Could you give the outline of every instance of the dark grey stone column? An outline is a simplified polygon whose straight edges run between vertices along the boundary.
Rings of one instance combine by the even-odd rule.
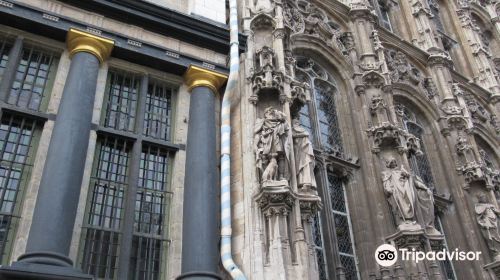
[[[107,41],[111,46],[107,51],[107,55],[102,55],[105,51],[97,53],[94,49],[88,47],[99,41],[94,37],[89,36],[82,32],[70,30],[68,37],[68,46],[73,56],[50,142],[44,169],[39,189],[25,254],[19,257],[18,261],[11,266],[0,269],[0,279],[90,279],[94,277],[82,273],[74,268],[72,260],[68,258],[82,182],[91,126],[91,122],[100,61],[109,54],[112,48],[112,42]]]
[[[10,50],[8,56],[9,57],[7,63],[4,74],[1,81],[0,86],[0,100],[6,102],[7,102],[8,97],[14,80],[18,65],[22,55],[23,45],[24,38],[22,36],[18,36],[16,39],[14,44]]]
[[[215,93],[208,87],[200,86],[194,88],[191,93],[189,113],[188,136],[187,140],[183,211],[182,265],[182,275],[177,279],[222,279],[218,276],[219,252],[218,244],[220,235],[219,230],[218,212],[219,206],[219,189],[216,184],[217,178],[216,137],[215,112]]]
[[[79,52],[74,55],[69,72],[51,139],[44,170],[39,190],[25,255],[20,260],[26,261],[33,260],[61,265],[72,264],[70,260],[65,260],[63,264],[60,258],[55,259],[49,254],[39,252],[49,252],[67,256],[69,252],[84,169],[91,126],[91,122],[99,65],[98,59],[92,54],[85,52]]]

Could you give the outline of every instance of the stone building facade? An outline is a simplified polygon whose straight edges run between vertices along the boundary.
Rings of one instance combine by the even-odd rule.
[[[238,1],[240,62],[238,92],[231,108],[231,155],[232,241],[234,261],[249,279],[500,279],[500,238],[498,227],[500,208],[500,4],[498,0],[245,0]],[[87,0],[0,0],[0,262],[0,279],[231,279],[219,262],[219,155],[220,103],[228,73],[229,34],[227,2],[220,0]],[[379,266],[374,258],[377,247],[385,242],[401,249],[429,252],[442,250],[482,252],[478,261],[427,260],[419,262],[398,260],[392,267]]]

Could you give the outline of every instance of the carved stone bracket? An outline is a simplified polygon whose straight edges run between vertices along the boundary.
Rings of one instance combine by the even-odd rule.
[[[384,123],[377,126],[372,127],[367,130],[369,136],[371,136],[373,140],[372,149],[373,153],[378,153],[384,147],[392,147],[397,149],[401,153],[408,152],[412,152],[417,154],[421,154],[420,146],[420,142],[418,138],[399,127],[395,125],[388,123]]]
[[[413,230],[399,230],[395,233],[385,238],[387,241],[395,244],[397,248],[406,248],[410,249],[414,248],[417,250],[424,250],[426,242],[426,238],[425,233],[423,229],[417,229]]]
[[[295,202],[295,195],[290,188],[286,185],[282,184],[282,185],[267,186],[263,186],[255,196],[255,199],[259,206],[263,211],[269,210],[269,208],[273,208],[272,212],[278,208],[276,207],[290,210],[293,206]]]

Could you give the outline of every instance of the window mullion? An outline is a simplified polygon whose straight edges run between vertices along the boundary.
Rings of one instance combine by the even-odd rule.
[[[125,196],[125,204],[123,216],[124,217],[122,227],[122,237],[121,244],[125,245],[121,247],[118,266],[118,279],[129,279],[129,271],[130,261],[132,254],[132,249],[130,245],[133,243],[134,223],[136,198],[138,187],[142,147],[142,140],[139,138],[134,142],[130,159],[128,185]],[[143,75],[141,83],[140,91],[138,94],[138,110],[136,110],[136,118],[135,129],[138,134],[142,134],[145,104],[145,98],[147,94],[148,86],[148,75]]]
[[[8,59],[6,67],[0,85],[0,97],[1,101],[7,102],[8,97],[11,91],[12,84],[14,81],[18,66],[23,54],[23,45],[24,37],[20,36],[16,38],[16,39],[14,44],[10,50],[8,55]]]

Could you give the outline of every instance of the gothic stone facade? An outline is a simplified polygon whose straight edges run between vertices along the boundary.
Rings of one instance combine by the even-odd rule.
[[[238,0],[241,55],[237,100],[232,104],[231,164],[233,253],[236,262],[249,279],[500,279],[500,240],[498,220],[500,213],[500,4],[499,0],[311,0]],[[1,0],[0,41],[2,58],[0,68],[2,184],[0,236],[3,264],[8,265],[37,249],[37,227],[41,228],[35,205],[43,205],[46,172],[51,161],[51,138],[57,139],[62,116],[71,116],[61,96],[70,94],[71,66],[81,59],[71,44],[63,43],[73,31],[91,40],[114,40],[111,54],[97,56],[101,63],[94,68],[95,98],[80,169],[68,169],[81,177],[73,197],[75,207],[65,255],[78,269],[99,279],[174,279],[186,271],[187,239],[192,238],[185,227],[205,206],[219,203],[213,195],[197,201],[201,194],[189,188],[193,177],[189,151],[211,152],[195,161],[217,168],[218,136],[206,140],[202,127],[218,128],[220,104],[194,86],[190,69],[210,75],[227,74],[228,33],[225,0],[143,1]],[[480,251],[478,261],[399,261],[391,267],[378,266],[374,257],[376,248],[385,242],[409,250]],[[189,111],[211,105],[206,123],[192,124],[201,117]],[[217,230],[217,217],[208,217],[209,222],[198,225]],[[218,186],[212,182],[199,184],[200,193]],[[217,239],[206,239],[207,248],[217,248]],[[204,88],[218,99],[214,85]],[[230,279],[219,267],[213,271]],[[200,135],[198,141],[189,140],[190,135]]]

